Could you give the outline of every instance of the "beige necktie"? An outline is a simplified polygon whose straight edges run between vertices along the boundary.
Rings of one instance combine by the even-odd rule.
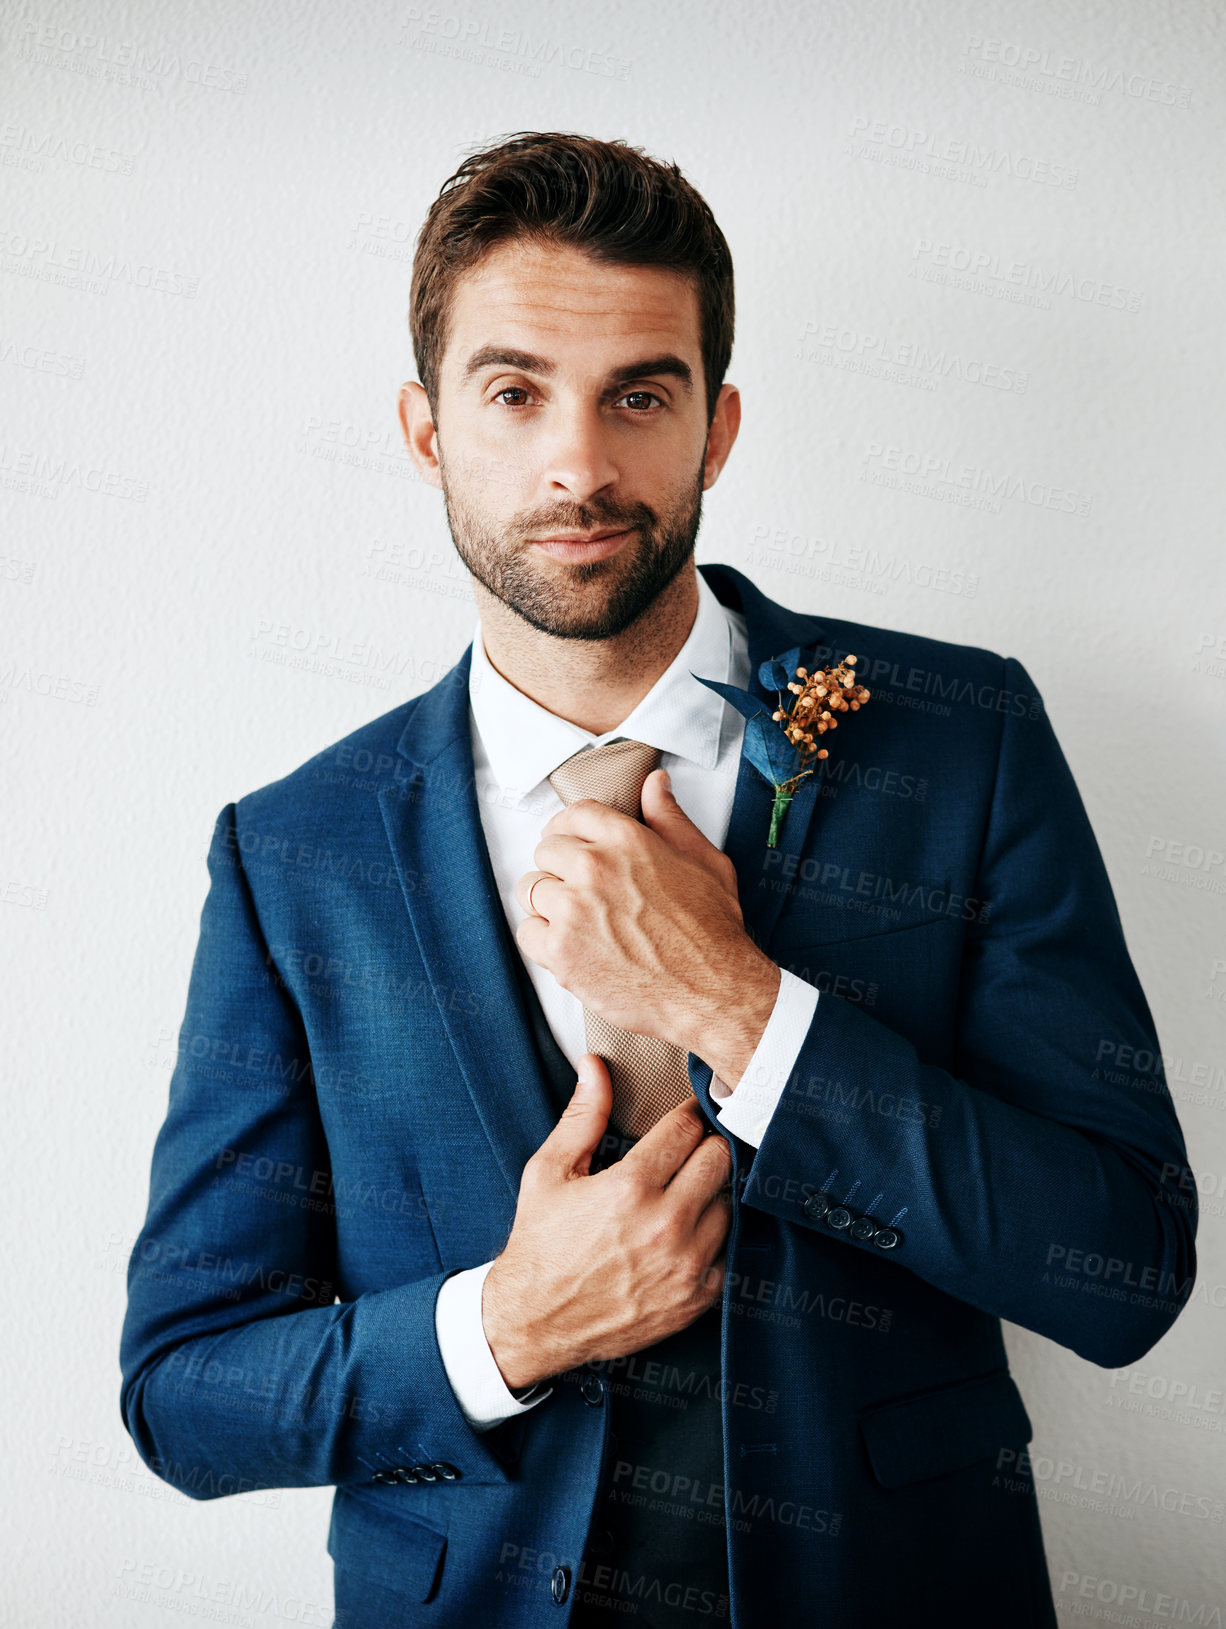
[[[610,1119],[629,1137],[640,1138],[666,1113],[692,1095],[688,1069],[688,1054],[666,1040],[625,1031],[584,1007],[586,1049],[606,1059],[614,1092]],[[641,789],[648,775],[658,765],[661,749],[623,738],[595,748],[585,747],[562,763],[548,778],[567,806],[581,797],[594,797],[641,821]]]

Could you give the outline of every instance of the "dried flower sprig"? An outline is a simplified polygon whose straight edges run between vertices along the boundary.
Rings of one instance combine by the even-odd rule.
[[[810,673],[804,665],[795,667],[795,680],[787,680],[786,689],[797,698],[788,709],[783,708],[782,690],[777,690],[780,706],[771,716],[773,722],[782,723],[785,735],[796,749],[802,768],[789,782],[777,785],[767,846],[776,847],[780,824],[799,781],[812,771],[809,759],[823,760],[828,757],[828,749],[818,744],[823,735],[837,728],[839,712],[857,711],[869,700],[870,692],[855,680],[854,666],[858,658],[850,654],[836,665]]]
[[[819,744],[823,736],[838,727],[838,715],[861,709],[869,699],[870,691],[856,680],[854,669],[857,657],[849,655],[833,666],[811,670],[799,663],[800,646],[761,663],[757,674],[763,689],[775,689],[779,706],[769,714],[761,701],[747,690],[700,677],[700,681],[730,701],[747,719],[743,752],[775,788],[767,846],[777,847],[782,822],[798,784],[813,771],[811,761],[828,758],[828,748]],[[785,688],[795,699],[786,708],[782,702]]]

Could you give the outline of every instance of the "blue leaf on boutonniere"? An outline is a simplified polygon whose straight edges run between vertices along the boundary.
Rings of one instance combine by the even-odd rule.
[[[758,672],[759,681],[765,690],[783,691],[792,679],[800,662],[801,647],[798,645],[779,656],[765,660],[760,664]]]
[[[743,751],[753,765],[772,785],[777,786],[797,773],[799,754],[772,717],[770,708],[747,690],[693,674],[696,679],[726,699],[746,717]]]

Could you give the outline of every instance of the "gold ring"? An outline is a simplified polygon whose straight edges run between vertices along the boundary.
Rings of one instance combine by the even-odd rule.
[[[529,913],[539,917],[543,920],[548,920],[540,916],[542,914],[536,911],[533,902],[532,895],[535,887],[547,874],[543,873],[533,880],[534,881],[529,890]]]

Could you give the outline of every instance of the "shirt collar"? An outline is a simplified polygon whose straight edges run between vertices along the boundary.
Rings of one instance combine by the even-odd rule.
[[[479,618],[473,634],[469,682],[470,709],[490,769],[504,792],[518,800],[533,792],[553,770],[587,743],[598,746],[621,737],[638,740],[690,760],[704,768],[713,768],[718,760],[724,701],[717,693],[698,683],[693,674],[729,682],[732,647],[732,626],[727,611],[701,573],[697,573],[698,610],[689,634],[670,665],[622,723],[598,736],[544,708],[515,687],[493,667],[484,649]]]

